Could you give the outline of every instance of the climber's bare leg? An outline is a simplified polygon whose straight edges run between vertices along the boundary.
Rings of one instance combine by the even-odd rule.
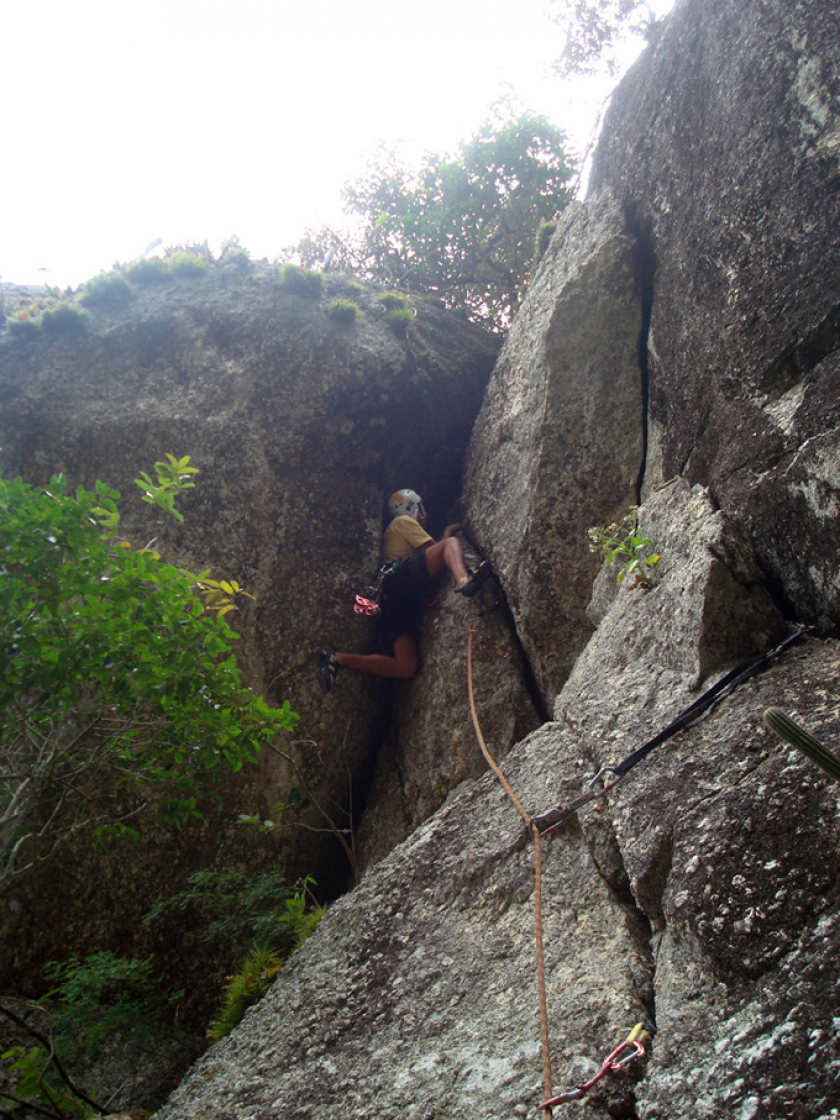
[[[337,652],[332,652],[332,659],[338,666],[382,677],[404,679],[410,679],[416,674],[418,666],[417,646],[414,640],[409,634],[399,636],[394,645],[393,656],[377,654],[357,654]]]
[[[424,553],[426,566],[429,577],[433,579],[446,567],[451,573],[458,587],[464,586],[468,580],[468,573],[465,565],[461,543],[456,537],[451,536],[427,546]]]

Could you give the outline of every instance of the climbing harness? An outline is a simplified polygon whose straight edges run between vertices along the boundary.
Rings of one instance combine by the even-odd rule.
[[[603,1062],[598,1073],[589,1081],[579,1085],[573,1089],[544,1101],[540,1106],[540,1110],[547,1110],[561,1104],[582,1099],[592,1087],[609,1074],[618,1073],[632,1062],[645,1056],[646,1052],[645,1044],[656,1032],[652,1024],[640,1021],[633,1029],[627,1039],[614,1049]]]
[[[534,841],[535,865],[535,890],[534,894],[537,979],[544,1089],[544,1102],[539,1108],[551,1120],[554,1105],[580,1099],[594,1085],[608,1074],[618,1072],[630,1063],[645,1054],[645,1043],[655,1030],[650,1024],[638,1024],[627,1039],[606,1058],[598,1074],[590,1081],[556,1097],[552,1095],[552,1080],[542,924],[542,873],[541,836],[559,828],[569,815],[591,801],[608,793],[657,746],[666,741],[767,666],[792,644],[809,631],[811,627],[801,627],[772,650],[742,663],[705,692],[664,729],[614,767],[602,767],[590,783],[590,787],[605,773],[613,774],[614,780],[602,788],[591,789],[562,809],[555,809],[534,817],[528,814],[486,746],[478,718],[474,695],[472,667],[472,644],[477,635],[468,622],[467,668],[469,701],[474,728],[481,752],[525,824]]]
[[[380,567],[373,585],[369,588],[367,596],[356,595],[353,609],[356,614],[370,618],[378,616],[381,612],[383,604],[387,596],[387,580],[395,575],[402,563],[402,559],[395,559],[383,563]]]
[[[735,690],[739,686],[766,668],[769,664],[792,644],[809,631],[810,627],[800,627],[797,631],[768,652],[745,661],[724,676],[674,719],[670,724],[617,765],[602,767],[590,781],[588,790],[565,807],[551,810],[532,818],[530,823],[547,835],[560,828],[568,817],[590,802],[605,796],[625,779],[631,770],[657,747],[665,742]],[[612,775],[613,779],[602,786],[598,784],[603,775]]]

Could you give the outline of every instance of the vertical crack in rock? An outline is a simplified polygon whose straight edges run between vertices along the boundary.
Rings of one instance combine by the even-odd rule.
[[[504,623],[509,633],[511,642],[518,656],[520,666],[521,680],[534,711],[540,723],[545,724],[552,719],[550,708],[541,692],[535,671],[518,631],[515,618],[509,606],[503,587],[499,583],[498,590],[498,603]]]
[[[628,962],[635,990],[652,1024],[656,1023],[655,978],[655,959],[652,943],[654,938],[658,939],[665,927],[663,896],[671,866],[672,846],[670,834],[665,835],[646,872],[634,885],[629,874],[609,815],[597,807],[589,810],[582,824],[582,831],[596,870],[624,915],[626,927],[635,948],[635,954]]]
[[[638,345],[638,356],[642,401],[641,415],[642,433],[642,454],[636,485],[637,504],[641,504],[647,466],[649,430],[649,404],[650,388],[648,346],[653,307],[656,263],[650,222],[641,219],[635,206],[629,202],[625,207],[625,216],[628,230],[636,240],[634,256],[635,282],[641,298],[641,323]]]

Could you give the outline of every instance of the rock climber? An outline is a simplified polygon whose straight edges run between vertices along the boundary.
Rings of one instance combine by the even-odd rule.
[[[431,597],[434,581],[444,568],[448,569],[456,583],[456,592],[466,597],[473,597],[491,573],[489,562],[483,561],[474,572],[469,571],[465,563],[461,543],[455,535],[462,526],[458,523],[448,525],[438,542],[425,530],[427,515],[420,495],[410,489],[401,489],[392,494],[387,504],[388,524],[383,536],[383,562],[398,561],[395,572],[387,577],[387,593],[381,604],[381,611],[376,620],[378,653],[358,654],[319,649],[316,653],[318,682],[325,693],[330,691],[340,667],[383,677],[409,679],[417,673],[419,627],[426,601]]]

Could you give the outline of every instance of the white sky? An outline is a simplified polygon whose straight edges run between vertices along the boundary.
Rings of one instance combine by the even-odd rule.
[[[578,151],[586,144],[607,86],[577,80],[574,96],[549,70],[563,48],[563,33],[549,18],[549,0],[424,0],[420,5],[381,0],[67,0],[41,0],[33,5],[0,0],[0,81],[3,94],[3,167],[0,176],[0,276],[15,283],[77,284],[116,262],[134,259],[157,237],[167,245],[207,239],[214,250],[233,233],[255,258],[275,258],[309,226],[342,225],[340,187],[361,173],[380,141],[403,146],[406,156],[448,151],[478,130],[498,96],[512,93],[523,108],[542,113],[566,130]],[[656,0],[653,8],[668,10],[671,0]]]

